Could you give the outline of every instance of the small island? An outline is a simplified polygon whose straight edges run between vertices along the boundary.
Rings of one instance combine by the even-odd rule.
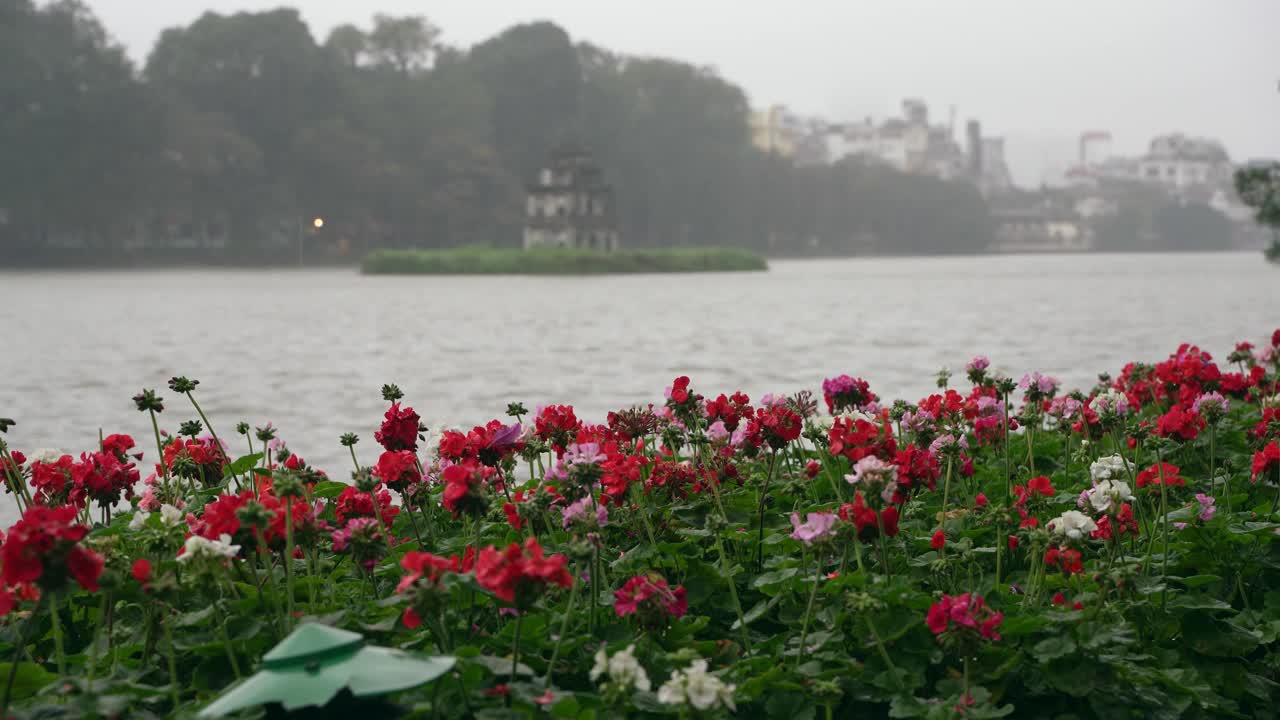
[[[432,250],[377,250],[364,257],[361,270],[366,274],[508,274],[569,275],[735,271],[763,271],[769,269],[765,258],[748,250],[737,248],[698,247],[631,249],[608,252],[570,248],[538,248],[527,250],[470,246],[459,248]]]
[[[617,227],[614,188],[604,180],[603,172],[587,149],[575,143],[563,143],[552,151],[549,164],[540,171],[535,182],[527,185],[522,249],[478,246],[429,250],[375,250],[364,258],[361,269],[367,274],[561,274],[653,273],[767,270],[767,260],[753,252],[738,248],[704,247],[676,247],[620,250],[620,235]]]

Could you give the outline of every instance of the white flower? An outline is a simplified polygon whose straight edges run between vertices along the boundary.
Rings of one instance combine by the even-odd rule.
[[[163,504],[160,508],[160,515],[165,526],[174,526],[183,521],[184,516],[181,510],[174,506],[169,504]]]
[[[1090,465],[1090,476],[1095,484],[1105,480],[1119,479],[1126,476],[1131,465],[1121,456],[1117,454],[1099,458]]]
[[[179,562],[188,562],[195,558],[233,558],[239,551],[241,546],[231,544],[231,536],[224,533],[219,536],[218,540],[211,540],[198,536],[193,535],[187,539],[184,545],[184,553],[177,558]]]
[[[150,516],[150,513],[138,511],[140,512],[135,512],[129,523],[128,528],[131,530],[138,530],[144,527]]]
[[[1109,389],[1096,395],[1088,401],[1088,407],[1099,415],[1109,412],[1118,415],[1124,415],[1129,413],[1130,409],[1127,396],[1118,390],[1114,389]]]
[[[1261,406],[1265,408],[1276,408],[1280,407],[1280,393],[1262,398],[1261,402]]]
[[[668,681],[658,691],[658,702],[674,705],[683,705],[686,701],[696,709],[706,711],[722,705],[732,711],[737,710],[732,696],[736,686],[725,683],[716,676],[707,672],[707,664],[705,660],[697,659],[684,671],[674,671]]]
[[[1048,523],[1048,529],[1058,535],[1074,540],[1078,540],[1097,530],[1097,524],[1086,515],[1076,510],[1069,510]]]
[[[635,645],[631,644],[609,658],[603,646],[595,655],[595,664],[590,672],[590,678],[594,681],[607,672],[609,681],[618,688],[624,690],[636,689],[642,691],[647,691],[651,690],[651,684],[646,672],[634,656]]]
[[[1103,480],[1094,487],[1086,492],[1088,502],[1096,512],[1104,513],[1108,511],[1115,502],[1123,502],[1135,499],[1127,482],[1119,480]]]
[[[897,466],[883,461],[873,455],[868,455],[857,462],[852,468],[853,472],[845,477],[846,482],[854,485],[861,484],[865,487],[870,488],[884,484],[893,485],[897,480]]]
[[[49,448],[42,448],[32,453],[30,457],[33,462],[39,462],[45,464],[51,464],[56,462],[64,453],[60,450]]]

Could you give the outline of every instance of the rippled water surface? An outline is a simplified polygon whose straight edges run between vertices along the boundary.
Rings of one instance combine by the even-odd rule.
[[[674,375],[689,374],[701,393],[742,389],[751,395],[818,387],[824,377],[843,372],[865,376],[881,396],[915,399],[930,391],[938,367],[961,368],[973,354],[984,353],[1009,373],[1044,370],[1072,385],[1089,386],[1098,371],[1117,371],[1127,359],[1159,359],[1187,340],[1223,356],[1241,337],[1256,339],[1280,325],[1280,270],[1250,255],[1014,256],[774,262],[769,273],[557,278],[535,277],[366,277],[350,270],[0,273],[0,416],[18,419],[9,441],[21,448],[53,447],[79,451],[95,444],[99,429],[147,438],[151,429],[129,400],[141,387],[159,387],[167,401],[162,420],[172,428],[195,413],[164,386],[169,377],[180,373],[201,380],[198,398],[225,440],[238,420],[275,424],[293,449],[321,468],[346,471],[339,434],[360,432],[363,461],[375,460],[372,436],[385,406],[378,391],[383,382],[396,382],[430,425],[474,423],[501,416],[508,401],[572,403],[583,418],[601,420],[608,409],[657,400]]]

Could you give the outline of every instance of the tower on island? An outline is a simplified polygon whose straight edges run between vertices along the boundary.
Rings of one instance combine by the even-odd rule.
[[[565,143],[552,151],[549,165],[541,170],[536,182],[527,185],[526,218],[523,240],[525,250],[542,247],[588,249],[607,251],[616,250],[619,245],[613,189],[604,179],[603,174],[588,150],[576,144]]]

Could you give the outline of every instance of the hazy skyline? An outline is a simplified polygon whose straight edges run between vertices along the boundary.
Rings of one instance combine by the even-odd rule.
[[[519,22],[546,19],[562,25],[574,38],[630,54],[665,56],[712,67],[745,89],[756,108],[776,103],[833,121],[896,115],[903,97],[920,97],[929,103],[932,117],[943,123],[955,105],[958,131],[969,117],[981,119],[985,134],[1007,136],[1011,168],[1020,184],[1037,184],[1074,158],[1074,138],[1083,130],[1108,130],[1115,154],[1139,154],[1153,135],[1176,131],[1222,139],[1235,160],[1280,156],[1280,49],[1267,35],[1280,24],[1280,3],[1275,0],[1155,0],[1044,2],[1005,0],[880,2],[799,0],[787,4],[717,0],[622,3],[587,0],[504,1],[500,0],[377,0],[358,6],[337,0],[170,0],[156,4],[127,0],[87,0],[108,29],[140,64],[163,28],[191,23],[205,11],[227,12],[297,6],[319,42],[336,25],[349,21],[366,27],[375,12],[425,15],[443,30],[442,41],[465,48]]]

